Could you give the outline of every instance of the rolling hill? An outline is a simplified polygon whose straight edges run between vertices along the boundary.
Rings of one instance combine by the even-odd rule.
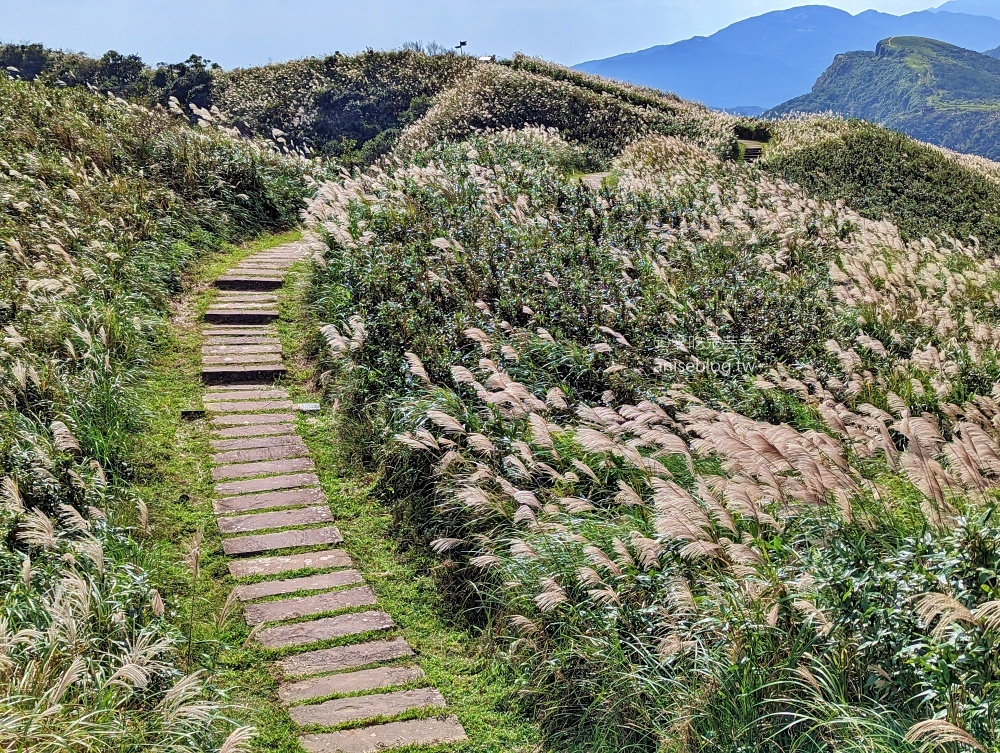
[[[874,52],[853,52],[837,56],[831,66],[817,81],[811,93],[786,102],[767,114],[774,116],[796,112],[814,113],[831,111],[849,117],[864,118],[904,132],[916,138],[960,151],[996,158],[1000,155],[997,133],[1000,126],[1000,59],[935,40],[913,37],[894,37],[880,42]]]
[[[773,12],[740,21],[708,37],[697,37],[676,43],[580,64],[578,70],[670,91],[717,108],[773,107],[807,91],[836,55],[852,50],[872,49],[879,40],[892,36],[928,36],[973,50],[988,50],[1000,44],[1000,19],[946,11],[924,11],[898,16],[868,10],[857,15],[826,6],[814,5]]]

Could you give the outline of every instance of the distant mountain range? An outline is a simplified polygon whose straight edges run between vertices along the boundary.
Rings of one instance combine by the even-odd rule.
[[[897,16],[870,10],[854,15],[828,6],[804,6],[770,13],[740,21],[708,37],[701,37],[577,65],[579,70],[670,91],[717,108],[736,109],[752,115],[810,91],[815,81],[839,54],[855,50],[871,50],[881,40],[891,37],[931,37],[969,50],[990,51],[1000,46],[1000,0],[952,0],[939,8]]]
[[[904,132],[921,140],[995,159],[1000,157],[1000,60],[993,56],[978,53],[935,40],[912,37],[893,37],[879,43],[875,52],[851,52],[837,56],[832,64],[817,81],[810,94],[795,98],[766,113],[768,117],[797,112],[813,113],[831,111],[847,116],[864,118]]]

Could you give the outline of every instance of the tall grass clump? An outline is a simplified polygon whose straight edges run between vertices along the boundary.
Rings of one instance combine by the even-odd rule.
[[[0,749],[7,751],[203,751],[220,749],[230,729],[222,699],[206,676],[191,672],[179,658],[180,634],[168,619],[174,605],[164,604],[146,567],[151,549],[148,512],[131,487],[130,439],[146,420],[135,390],[164,331],[170,294],[179,291],[181,270],[202,253],[225,242],[294,224],[305,189],[305,165],[212,128],[194,129],[170,114],[84,91],[0,78],[0,461]],[[229,752],[241,749],[248,732],[237,729],[224,745]]]
[[[781,179],[721,158],[690,137],[656,135],[630,142],[613,160],[614,179],[596,190],[576,182],[572,170],[589,149],[541,127],[414,142],[379,167],[322,185],[308,212],[330,248],[317,262],[312,296],[329,348],[327,380],[343,405],[344,429],[361,459],[380,471],[379,494],[407,536],[440,554],[440,582],[517,673],[528,707],[544,722],[554,749],[588,751],[831,751],[1000,750],[997,644],[1000,637],[1000,530],[996,518],[1000,463],[999,261],[986,247],[939,231],[931,238],[910,236],[885,219],[871,220],[842,202],[817,199]]]

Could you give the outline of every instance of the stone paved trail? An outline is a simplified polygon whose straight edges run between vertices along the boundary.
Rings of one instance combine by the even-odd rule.
[[[407,642],[392,631],[396,626],[338,544],[343,543],[304,442],[296,435],[295,408],[287,391],[273,383],[285,373],[281,346],[272,324],[279,319],[277,294],[289,267],[307,254],[305,244],[290,244],[255,254],[217,279],[218,298],[205,314],[202,374],[206,389],[204,404],[212,427],[214,507],[231,574],[241,583],[235,588],[248,624],[255,626],[255,640],[265,647],[281,651],[273,669],[280,678],[279,698],[303,733],[298,741],[312,753],[365,753],[412,745],[436,745],[461,742],[467,738],[457,718],[447,713],[444,696],[427,684]],[[437,712],[418,719],[393,720],[422,708]],[[337,645],[317,648],[314,644],[333,640]]]

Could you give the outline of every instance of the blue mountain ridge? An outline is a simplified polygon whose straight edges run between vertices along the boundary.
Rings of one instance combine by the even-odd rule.
[[[854,15],[835,8],[813,5],[775,11],[735,23],[707,37],[700,37],[576,65],[578,70],[678,93],[682,97],[719,108],[772,107],[811,90],[814,83],[839,53],[873,49],[880,40],[894,36],[928,37],[976,51],[990,50],[1000,45],[1000,18],[949,12],[949,4],[933,11],[921,11],[899,16],[870,10]],[[958,8],[1000,5],[989,0],[954,0]]]

